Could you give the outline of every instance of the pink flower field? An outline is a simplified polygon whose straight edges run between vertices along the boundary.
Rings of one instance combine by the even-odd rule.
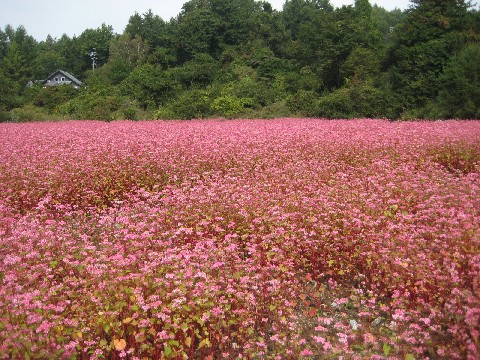
[[[330,121],[313,119],[167,122],[80,122],[0,124],[0,359],[339,359],[478,359],[480,355],[480,121],[416,122],[392,122],[377,120]]]

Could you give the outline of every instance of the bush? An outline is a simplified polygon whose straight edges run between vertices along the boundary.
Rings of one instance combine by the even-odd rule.
[[[288,108],[292,111],[300,115],[307,116],[312,116],[315,112],[315,104],[318,98],[318,94],[316,92],[309,90],[298,90],[294,95],[290,95],[287,99]]]
[[[266,106],[259,109],[246,109],[242,115],[242,117],[253,119],[269,119],[291,117],[291,112],[285,100],[282,100]]]
[[[317,102],[316,107],[316,115],[321,117],[332,118],[350,118],[354,117],[354,105],[347,88],[341,88],[324,96]]]
[[[154,114],[154,118],[158,120],[169,120],[176,119],[176,116],[172,108],[170,107],[160,107]]]
[[[320,98],[316,105],[314,116],[332,118],[371,118],[392,117],[389,108],[389,92],[385,90],[381,90],[368,83],[346,86],[332,92]]]
[[[180,119],[184,119],[203,118],[208,117],[211,113],[210,107],[211,103],[210,95],[207,90],[191,90],[182,93],[173,103],[171,107],[176,118]]]
[[[130,107],[125,109],[124,108],[123,113],[124,115],[127,120],[136,120],[136,109]]]
[[[79,95],[79,90],[67,85],[62,86],[42,88],[40,88],[33,99],[33,103],[35,106],[44,108],[48,111],[51,112],[57,107],[62,104],[63,104]]]
[[[218,97],[214,100],[212,104],[212,108],[217,115],[223,116],[227,118],[233,118],[240,115],[244,108],[245,100],[236,97],[231,95],[225,95]]]
[[[0,110],[0,122],[10,122],[12,120],[10,112],[4,110]]]
[[[48,115],[43,112],[41,108],[36,107],[32,105],[26,105],[20,108],[16,108],[11,111],[10,114],[11,121],[16,122],[22,122],[39,121],[48,120]]]
[[[86,89],[82,91],[81,95],[59,106],[55,109],[57,114],[70,119],[85,119],[106,120],[108,121],[120,118],[125,118],[131,120],[135,119],[139,110],[136,105],[137,103],[127,97],[119,95],[114,92],[107,89],[90,91]]]

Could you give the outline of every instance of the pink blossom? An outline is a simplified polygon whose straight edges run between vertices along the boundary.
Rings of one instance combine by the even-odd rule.
[[[451,359],[478,358],[480,261],[478,230],[480,226],[479,121],[398,122],[364,119],[327,121],[320,119],[255,120],[170,122],[86,121],[0,125],[0,353],[16,357],[19,344],[28,344],[32,354],[71,357],[111,358],[117,356],[156,359],[168,345],[175,356],[202,356],[211,350],[225,358],[285,357],[316,356],[375,359],[402,354],[433,355]]]
[[[300,354],[303,356],[312,356],[315,354],[309,349],[305,349],[303,350],[302,350]]]

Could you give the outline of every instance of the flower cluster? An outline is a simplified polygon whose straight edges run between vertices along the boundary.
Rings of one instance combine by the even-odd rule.
[[[0,359],[18,358],[137,359],[242,359],[393,358],[419,358],[478,359],[480,352],[480,121],[394,123],[381,120],[280,119],[245,121],[139,122],[81,122],[0,124]]]

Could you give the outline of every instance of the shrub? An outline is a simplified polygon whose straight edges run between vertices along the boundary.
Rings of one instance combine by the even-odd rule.
[[[298,90],[294,95],[290,95],[287,99],[287,103],[290,110],[297,114],[305,116],[311,116],[315,114],[316,106],[317,101],[319,97],[317,93],[313,91],[309,90]]]
[[[81,93],[78,89],[76,89],[71,86],[67,85],[52,87],[43,88],[39,89],[35,96],[34,95],[33,104],[38,107],[44,108],[50,113],[57,107],[61,105],[74,98]]]
[[[41,108],[31,105],[25,105],[24,107],[18,108],[13,109],[10,113],[12,123],[13,122],[21,122],[40,121],[49,119],[48,115],[43,112]]]
[[[210,93],[206,90],[189,90],[191,91],[186,91],[180,94],[180,96],[174,101],[170,107],[174,114],[175,118],[182,119],[186,119],[203,118],[207,117],[211,114],[210,105],[211,104]]]
[[[341,88],[323,96],[319,99],[313,111],[316,115],[320,117],[333,118],[353,118],[355,113],[354,109],[355,105],[354,102],[350,96],[350,91],[346,88]]]
[[[124,108],[123,113],[124,115],[127,120],[136,120],[136,109],[130,107],[125,109]]]
[[[211,106],[217,116],[218,115],[228,118],[233,118],[241,114],[244,109],[245,100],[236,97],[231,95],[223,95],[214,99]]]

